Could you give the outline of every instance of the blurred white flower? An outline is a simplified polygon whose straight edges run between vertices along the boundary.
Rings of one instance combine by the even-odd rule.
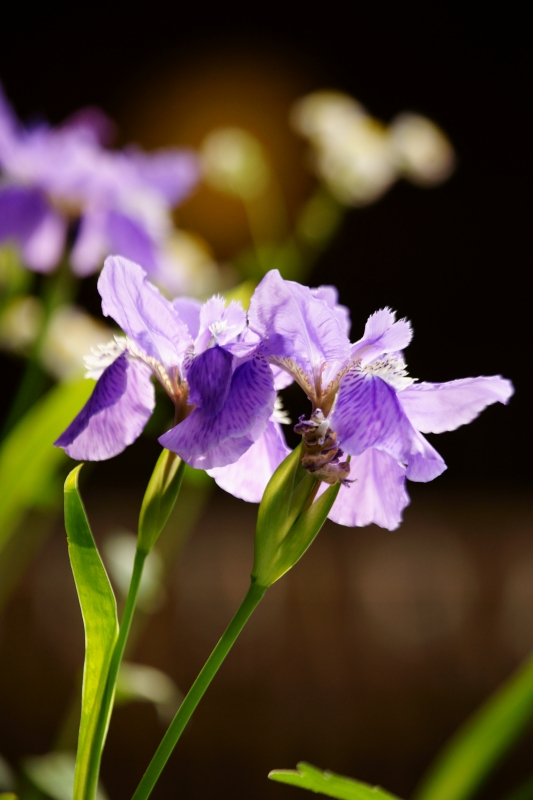
[[[57,380],[67,380],[83,373],[84,369],[84,356],[93,349],[108,342],[114,333],[105,325],[80,308],[73,306],[61,306],[55,310],[51,317],[44,336],[40,354],[43,365]]]
[[[389,130],[392,143],[396,156],[398,168],[403,176],[413,182],[425,186],[436,185],[446,180],[453,172],[455,165],[455,154],[452,146],[446,135],[435,123],[423,116],[406,112],[397,116],[392,122]]]
[[[39,335],[44,319],[44,312],[43,305],[40,299],[34,296],[18,296],[12,300],[4,310],[0,319],[0,347],[10,352],[26,354]]]
[[[291,122],[296,131],[308,139],[312,145],[311,162],[314,171],[325,183],[330,191],[339,202],[346,205],[361,206],[374,202],[387,191],[399,177],[404,177],[420,185],[432,185],[444,180],[452,173],[454,164],[453,148],[442,131],[428,119],[414,114],[400,114],[389,128],[367,113],[362,105],[348,95],[332,91],[321,91],[309,95],[296,102],[291,114]]]
[[[270,180],[270,170],[260,142],[249,132],[238,127],[217,128],[207,135],[201,146],[200,155],[205,181],[215,189],[249,200],[259,196],[266,190]]]

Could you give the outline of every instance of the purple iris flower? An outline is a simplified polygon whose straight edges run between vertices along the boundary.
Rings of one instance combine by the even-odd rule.
[[[310,419],[301,418],[295,429],[303,438],[303,466],[325,482],[322,491],[330,484],[342,483],[339,493],[329,517],[340,524],[362,526],[374,523],[392,530],[401,523],[402,511],[409,501],[405,486],[405,479],[428,482],[446,470],[445,462],[422,434],[452,430],[471,421],[488,405],[498,401],[506,404],[513,392],[511,383],[499,376],[471,378],[441,384],[417,383],[407,375],[402,352],[412,338],[411,325],[405,320],[396,321],[391,309],[382,309],[369,318],[362,339],[353,344],[348,340],[349,319],[345,308],[337,304],[336,290],[329,286],[313,290],[282,278],[277,271],[270,271],[256,289],[249,316],[250,328],[263,340],[262,351],[271,363],[282,369],[300,385],[312,403]],[[239,481],[254,474],[251,462],[254,452],[249,450],[242,461],[218,471],[217,480],[229,491],[239,496]],[[246,499],[259,501],[266,484],[258,472],[255,486],[247,486]],[[272,463],[280,462],[281,449],[276,443],[270,451]]]
[[[150,283],[142,267],[121,257],[107,258],[98,282],[104,315],[112,317],[126,334],[88,359],[88,376],[98,378],[93,394],[83,409],[56,442],[73,458],[81,460],[104,460],[120,453],[140,435],[153,410],[155,399],[151,378],[154,374],[175,404],[175,426],[158,439],[163,446],[179,454],[184,461],[196,468],[211,469],[233,463],[265,432],[274,409],[276,396],[273,370],[260,352],[260,338],[249,334],[246,315],[240,304],[233,300],[227,307],[223,298],[215,296],[202,305],[199,301],[183,298],[170,302]]]
[[[31,270],[47,273],[57,266],[64,252],[69,224],[77,223],[70,259],[74,273],[82,277],[97,271],[108,252],[115,252],[143,264],[153,278],[173,291],[176,280],[164,250],[164,243],[171,229],[170,209],[186,197],[198,180],[198,161],[192,152],[176,149],[147,154],[132,148],[121,151],[105,150],[101,143],[109,138],[110,121],[96,109],[83,110],[56,129],[44,124],[31,128],[21,127],[0,89],[0,243],[12,240],[20,247],[24,261]]]

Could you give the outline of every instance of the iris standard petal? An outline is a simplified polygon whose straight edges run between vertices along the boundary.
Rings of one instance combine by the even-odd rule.
[[[385,452],[373,449],[369,449],[360,455],[352,458],[350,464],[350,479],[356,481],[348,486],[342,486],[328,517],[339,524],[349,526],[365,526],[373,523],[389,530],[397,529],[402,520],[402,511],[409,503],[409,498],[405,488],[406,469]],[[328,488],[324,483],[322,491]]]
[[[325,384],[348,363],[350,352],[349,340],[337,317],[323,300],[314,297],[310,289],[297,283],[283,279],[277,270],[271,270],[262,280],[256,289],[250,303],[249,316],[250,327],[264,339],[263,351],[266,355],[281,358],[289,358],[309,376],[313,385],[317,382]]]
[[[231,383],[233,356],[218,345],[205,351],[194,358],[187,371],[187,381],[189,385],[189,403],[200,407],[208,414],[213,416],[218,414],[222,409],[227,399]]]
[[[224,466],[237,460],[252,442],[263,432],[272,413],[276,396],[273,386],[273,377],[269,366],[265,359],[256,357],[237,368],[233,374],[229,393],[223,409],[214,416],[199,408],[195,409],[185,420],[159,438],[159,442],[166,448],[175,452],[185,461],[192,466],[208,469]],[[247,441],[234,441],[250,436],[254,437]]]
[[[70,457],[79,460],[99,461],[110,458],[120,453],[140,435],[153,410],[155,403],[155,391],[150,379],[151,375],[150,369],[144,364],[128,360],[126,354],[122,354],[111,365],[107,367],[98,381],[91,397],[82,410],[54,444],[63,448]]]
[[[361,358],[364,365],[379,358],[384,354],[398,352],[407,347],[412,338],[412,329],[410,324],[405,318],[395,322],[395,313],[387,307],[372,314],[367,321],[362,339],[352,345],[351,352],[352,358]]]
[[[496,402],[507,403],[514,391],[511,382],[499,376],[481,377],[457,380],[442,384],[424,383],[415,384],[398,393],[398,398],[408,417],[415,428],[425,433],[437,433],[453,430],[462,425],[470,422],[487,406]]]
[[[264,432],[237,461],[224,467],[212,469],[209,473],[221,488],[235,496],[248,502],[260,503],[268,482],[279,465],[291,451],[286,444],[283,432],[280,424],[270,419]]]
[[[379,377],[359,371],[352,370],[345,375],[341,382],[336,404],[331,415],[330,426],[338,434],[342,449],[352,455],[358,455],[369,448],[376,447],[386,450],[391,456],[401,461],[408,452],[408,441],[405,436],[408,425],[404,412],[398,402],[395,390]]]
[[[180,358],[192,341],[186,326],[170,302],[164,298],[156,288],[148,282],[146,274],[140,266],[120,256],[110,256],[106,260],[98,282],[98,288],[102,298],[102,310],[105,316],[111,316],[128,336],[148,355],[156,359],[168,368],[178,365]]]
[[[200,311],[202,307],[202,303],[198,300],[194,298],[182,297],[172,300],[172,305],[177,312],[180,318],[186,325],[190,335],[193,340],[198,336],[200,325]]]
[[[338,304],[338,291],[336,287],[329,285],[323,285],[316,288],[311,288],[311,292],[313,296],[325,302],[328,306],[335,314],[345,333],[349,338],[351,326],[350,310],[346,306]]]
[[[229,342],[236,339],[244,330],[246,326],[246,315],[240,303],[232,300],[226,308],[226,300],[219,295],[212,297],[203,304],[200,313],[200,321],[199,332],[195,344],[196,351],[200,352],[208,347],[213,340],[220,345],[225,345]]]

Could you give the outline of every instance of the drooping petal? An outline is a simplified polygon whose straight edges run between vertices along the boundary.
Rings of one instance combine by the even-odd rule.
[[[153,410],[155,402],[155,391],[150,379],[151,373],[147,366],[139,362],[129,361],[126,354],[121,354],[104,372],[98,381],[91,397],[82,410],[54,444],[63,448],[70,457],[79,460],[99,461],[110,458],[120,453],[140,435]]]
[[[470,422],[487,406],[496,402],[507,403],[514,390],[511,382],[499,376],[481,377],[457,380],[442,384],[424,383],[415,384],[398,393],[398,398],[408,417],[415,428],[425,433],[437,433],[453,430],[462,425]]]
[[[352,345],[351,352],[352,358],[361,358],[363,366],[386,354],[401,351],[410,343],[412,336],[412,329],[410,324],[405,318],[395,322],[395,313],[389,308],[384,308],[371,315],[367,321],[362,339]]]
[[[233,359],[232,355],[218,345],[205,351],[194,358],[187,371],[187,379],[189,386],[189,401],[191,405],[197,405],[207,413],[213,416],[219,413],[225,404],[230,389]]]
[[[33,231],[26,239],[22,247],[22,256],[27,266],[36,271],[46,273],[55,268],[60,260],[66,243],[67,225],[65,218],[54,210],[50,208]]]
[[[221,488],[235,496],[248,502],[260,503],[268,482],[279,465],[291,451],[286,445],[281,426],[275,420],[270,419],[264,432],[235,463],[219,468],[211,469],[209,473]]]
[[[183,421],[159,438],[159,442],[166,448],[175,452],[185,461],[193,467],[208,469],[225,466],[237,460],[251,444],[256,439],[262,434],[273,411],[276,394],[273,388],[273,377],[269,366],[265,359],[256,357],[237,368],[233,374],[229,393],[224,408],[215,416],[198,407]]]
[[[339,320],[327,303],[313,295],[310,289],[295,282],[283,280],[277,270],[271,270],[262,280],[256,289],[250,303],[249,316],[250,327],[264,339],[263,352],[269,356],[292,359],[311,379],[312,386],[317,381],[325,385],[348,363],[350,352],[349,340]]]
[[[345,306],[338,303],[338,291],[335,286],[327,285],[323,285],[316,288],[311,288],[311,292],[313,296],[325,302],[331,310],[333,310],[347,336],[349,337],[351,326],[350,310]]]
[[[110,250],[108,231],[108,214],[99,210],[86,213],[81,219],[77,234],[70,258],[73,270],[79,277],[84,277],[93,273],[98,270],[104,257]]]
[[[406,437],[409,433],[407,420],[393,388],[379,377],[352,369],[344,377],[341,382],[336,404],[331,415],[330,426],[338,434],[342,449],[352,455],[358,455],[373,447],[385,450],[399,461],[406,457],[409,441]]]
[[[350,464],[350,479],[356,481],[348,486],[342,486],[328,517],[339,524],[347,526],[365,526],[373,523],[389,530],[397,529],[402,520],[402,511],[410,503],[405,487],[406,468],[399,464],[388,454],[380,450],[370,449],[359,455],[352,458]],[[324,483],[321,492],[328,488]]]
[[[406,475],[410,480],[420,482],[428,482],[437,477],[445,471],[447,467],[444,461],[440,455],[425,438],[424,436],[413,429],[412,432],[410,453],[408,458]]]
[[[164,298],[156,288],[148,282],[146,274],[140,266],[119,256],[110,256],[106,260],[98,282],[98,288],[102,298],[102,310],[105,316],[111,316],[128,336],[148,355],[156,359],[167,367],[172,367],[178,364],[181,357],[192,341],[186,326],[170,302]]]
[[[177,311],[180,318],[187,326],[190,335],[193,340],[198,336],[200,325],[200,311],[202,307],[202,303],[198,300],[194,298],[180,297],[172,301],[173,308]]]

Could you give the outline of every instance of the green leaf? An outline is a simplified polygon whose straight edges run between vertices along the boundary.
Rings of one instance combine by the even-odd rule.
[[[134,701],[145,701],[153,703],[161,720],[167,722],[171,721],[183,699],[183,696],[172,679],[162,671],[153,667],[127,662],[121,663],[116,689],[116,704],[122,704]]]
[[[289,770],[272,770],[267,777],[275,781],[299,787],[313,792],[342,800],[399,800],[398,798],[378,787],[373,787],[367,784],[327,771],[323,771],[304,762],[299,762],[297,766],[297,771]]]
[[[115,597],[92,535],[78,489],[78,476],[82,465],[78,465],[68,476],[65,485],[65,517],[70,559],[80,603],[85,629],[85,658],[83,676],[82,705],[73,800],[92,800],[98,776],[92,767],[93,759],[101,754],[92,754],[93,742],[105,689],[109,665],[118,633],[118,626]]]
[[[415,796],[417,800],[464,800],[471,798],[499,761],[519,737],[533,715],[533,658],[530,658],[458,731],[430,769]]]
[[[149,553],[160,534],[173,508],[180,489],[184,471],[184,462],[174,453],[164,449],[161,454],[154,469],[144,496],[140,514],[138,533],[138,549],[145,553]]]
[[[0,800],[18,800],[18,798],[15,794],[11,793],[1,793],[0,796]]]
[[[252,577],[259,585],[267,587],[276,581],[296,563],[309,546],[321,528],[338,493],[341,484],[330,487],[318,499],[314,500],[319,487],[319,482],[301,466],[301,444],[281,463],[268,484],[259,508],[257,521],[254,562]]]
[[[54,476],[67,457],[62,449],[54,447],[53,443],[88,399],[94,385],[93,381],[82,379],[71,383],[59,384],[51,390],[23,417],[8,435],[0,447],[0,484],[1,488],[0,511],[0,553],[28,509],[42,501],[43,489],[48,487]]]
[[[24,771],[33,784],[42,792],[54,800],[72,800],[74,788],[75,764],[75,756],[69,752],[54,752],[41,756],[29,757],[23,760]],[[100,786],[97,790],[95,800],[107,800],[107,796]]]

